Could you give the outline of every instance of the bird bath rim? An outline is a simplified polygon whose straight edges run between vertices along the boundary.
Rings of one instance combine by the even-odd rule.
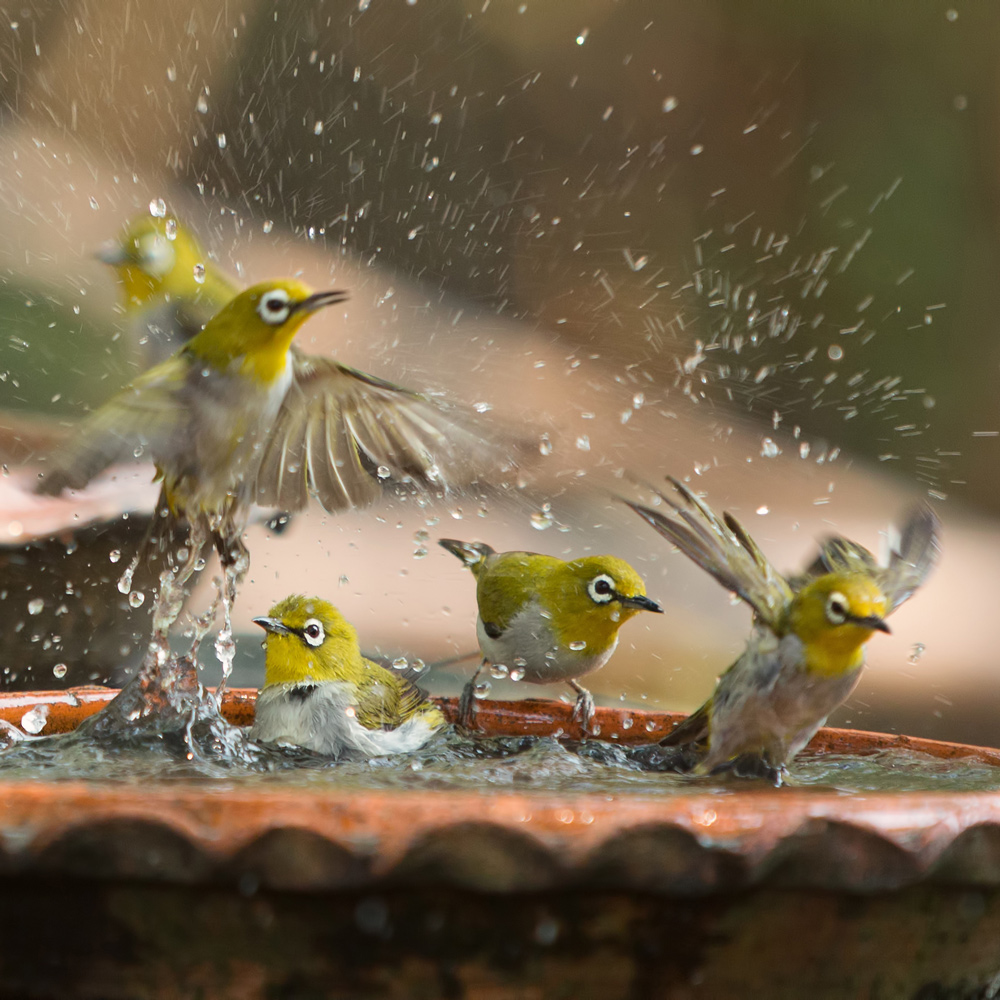
[[[484,891],[527,891],[561,887],[628,889],[687,896],[766,886],[821,888],[852,892],[882,892],[924,882],[1000,886],[1000,792],[846,792],[812,787],[772,789],[759,784],[664,795],[509,791],[430,791],[246,787],[208,780],[136,786],[88,781],[0,780],[0,873],[143,879],[188,883],[250,880],[266,888],[316,891],[368,885],[443,884]],[[117,695],[112,688],[77,688],[68,690],[0,693],[0,718],[17,725],[27,711],[46,706],[45,735],[69,731]],[[485,702],[479,706],[479,723],[489,735],[581,735],[568,704],[530,699],[517,702]],[[809,745],[814,751],[865,753],[903,747],[944,759],[965,757],[1000,767],[1000,750],[902,736],[827,728]],[[631,744],[658,741],[681,716],[677,713],[599,707],[595,720],[604,740]],[[255,689],[227,690],[221,710],[231,724],[251,724]],[[458,711],[455,699],[437,699],[451,722]]]

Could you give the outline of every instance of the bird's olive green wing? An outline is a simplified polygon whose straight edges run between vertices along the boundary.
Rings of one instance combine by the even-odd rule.
[[[293,382],[265,447],[257,476],[257,504],[291,510],[301,509],[312,495],[330,512],[371,503],[379,494],[384,483],[405,483],[434,492],[467,486],[485,472],[503,466],[509,449],[480,427],[474,415],[329,360],[295,353]]]
[[[425,694],[416,684],[375,663],[365,660],[365,674],[358,686],[356,716],[359,723],[367,729],[394,729],[418,712],[426,702]]]
[[[174,356],[140,376],[135,382],[92,413],[78,425],[74,432],[51,456],[40,478],[37,492],[54,495],[66,489],[80,489],[111,464],[141,457],[149,460],[153,454],[164,451],[168,443],[176,441],[188,419],[187,410],[182,404],[187,364],[181,356]]]
[[[737,594],[753,607],[759,619],[772,629],[778,627],[787,603],[791,600],[792,592],[787,581],[772,565],[750,536],[734,517],[727,513],[721,519],[683,483],[667,477],[684,501],[682,505],[660,494],[673,515],[626,500],[630,507],[695,562],[708,572],[727,589]]]
[[[818,554],[802,573],[788,580],[793,591],[798,591],[818,577],[833,572],[851,574],[876,575],[882,571],[874,556],[864,547],[841,536],[831,536],[824,541]]]
[[[797,590],[818,576],[828,573],[838,573],[869,576],[878,582],[886,599],[887,615],[907,600],[925,580],[936,562],[939,549],[940,522],[929,505],[923,504],[911,511],[901,534],[891,547],[887,566],[882,567],[866,548],[841,536],[833,536],[825,541],[818,556],[806,570],[792,582],[793,589]]]
[[[513,618],[533,599],[541,592],[546,590],[551,577],[551,560],[536,553],[513,551],[487,557],[485,568],[477,575],[477,600],[479,615],[489,636],[496,639],[509,627]]]
[[[707,744],[710,724],[712,702],[710,698],[706,703],[676,726],[670,733],[659,742],[661,746],[682,746],[694,744]]]
[[[887,567],[879,573],[879,581],[887,602],[887,615],[905,602],[927,578],[937,561],[939,550],[940,522],[933,510],[926,504],[921,504],[910,513],[897,543],[892,546]]]

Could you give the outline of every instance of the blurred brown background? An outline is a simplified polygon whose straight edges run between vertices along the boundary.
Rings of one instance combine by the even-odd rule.
[[[874,639],[864,685],[835,721],[996,744],[1000,686],[991,625],[1000,560],[996,313],[998,141],[996,50],[1000,13],[993,5],[862,3],[377,0],[347,3],[109,4],[94,1],[4,6],[0,23],[0,406],[68,418],[101,401],[135,372],[135,359],[117,335],[117,289],[91,250],[158,197],[196,228],[217,260],[247,281],[289,272],[352,289],[348,309],[310,323],[302,343],[417,388],[436,388],[550,430],[555,445],[526,493],[505,503],[428,511],[401,504],[333,519],[312,510],[278,540],[254,529],[252,581],[240,601],[243,625],[292,588],[331,596],[358,625],[365,645],[431,659],[474,646],[472,583],[432,541],[443,533],[561,554],[610,549],[635,561],[669,614],[629,625],[615,661],[591,681],[599,697],[692,708],[741,646],[749,614],[606,497],[625,469],[649,480],[697,471],[713,505],[735,509],[783,568],[806,560],[815,535],[838,529],[871,546],[911,497],[930,492],[947,524],[944,563],[929,588],[894,618],[892,640]],[[44,631],[0,570],[8,627],[37,632],[26,663],[0,665],[52,687]],[[24,496],[0,491],[0,542],[19,539],[4,524],[27,525]],[[246,682],[261,678],[257,643],[244,643]],[[414,559],[421,530],[430,533],[430,554]],[[535,517],[547,497],[555,524]]]

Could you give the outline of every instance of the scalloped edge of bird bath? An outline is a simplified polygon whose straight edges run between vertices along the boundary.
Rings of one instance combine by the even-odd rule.
[[[665,795],[571,793],[308,789],[186,782],[136,786],[100,782],[0,780],[0,873],[148,879],[176,882],[231,882],[250,876],[267,888],[309,890],[396,884],[442,884],[487,891],[529,891],[561,886],[651,891],[684,896],[770,886],[878,893],[924,882],[1000,887],[1000,792],[843,792],[819,788],[770,788],[754,783]],[[0,693],[0,718],[17,725],[27,711],[46,705],[45,735],[68,731],[104,706],[118,692],[103,688],[79,688],[66,691]],[[944,759],[966,758],[1000,767],[1000,750],[902,736],[826,728],[810,744],[811,752],[868,753],[904,747]],[[479,726],[489,735],[582,735],[567,704],[532,699],[518,702],[485,702],[479,706]],[[657,741],[683,716],[673,713],[599,707],[595,720],[603,740],[633,744]],[[222,710],[231,724],[251,724],[256,690],[239,688],[225,693]],[[455,699],[438,699],[450,720],[455,719]]]

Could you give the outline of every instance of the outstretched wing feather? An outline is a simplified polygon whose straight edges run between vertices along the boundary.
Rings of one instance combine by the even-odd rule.
[[[186,365],[175,356],[149,371],[82,421],[50,458],[37,487],[39,493],[55,495],[66,489],[80,489],[112,463],[135,460],[138,449],[146,460],[175,446],[188,419],[187,409],[182,404]]]
[[[509,460],[509,450],[481,429],[473,415],[331,361],[296,354],[292,384],[264,450],[257,477],[257,503],[297,510],[313,495],[331,512],[372,502],[379,493],[383,482],[408,482],[426,490],[457,488],[475,481],[478,475]]]
[[[627,501],[628,505],[690,558],[713,576],[723,587],[737,594],[751,605],[759,618],[771,628],[777,627],[792,593],[785,578],[778,573],[735,518],[727,514],[724,522],[685,485],[673,479],[669,479],[689,507],[684,507],[661,494],[661,499],[672,509],[673,517],[659,510]]]
[[[887,614],[905,602],[924,582],[936,563],[939,553],[940,522],[933,510],[926,504],[920,504],[909,516],[903,530],[898,546],[891,552],[887,568],[882,573],[881,584],[887,603]]]

